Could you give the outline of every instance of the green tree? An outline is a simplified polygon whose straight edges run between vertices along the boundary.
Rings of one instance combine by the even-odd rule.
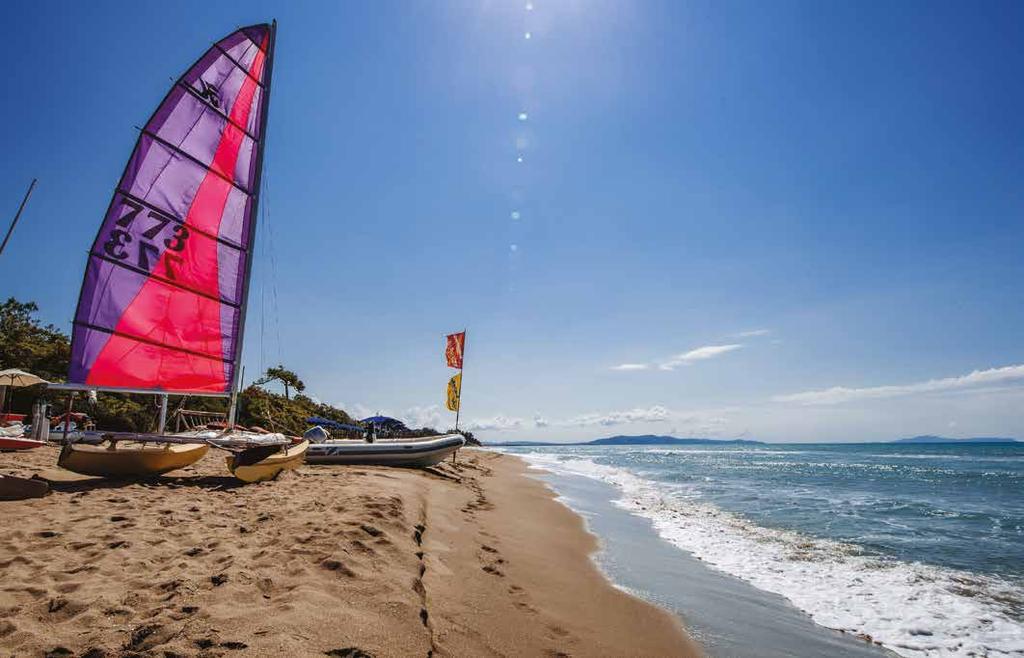
[[[0,369],[16,368],[28,371],[50,381],[63,379],[67,371],[70,357],[70,342],[66,335],[52,325],[42,325],[35,316],[39,307],[33,302],[21,302],[12,297],[0,304]],[[4,396],[4,409],[26,414],[34,400],[41,392],[42,386],[9,389],[9,396]]]
[[[282,383],[285,389],[285,396],[286,400],[290,399],[290,388],[294,388],[297,392],[302,393],[305,389],[305,385],[295,372],[286,369],[282,364],[278,366],[268,368],[264,376],[257,380],[254,384],[259,385],[267,384],[272,381],[278,381]]]
[[[53,325],[42,325],[35,315],[38,311],[38,306],[33,302],[21,302],[12,297],[0,305],[0,369],[17,368],[27,370],[48,380],[63,379],[67,372],[70,356],[70,342],[67,336]]]

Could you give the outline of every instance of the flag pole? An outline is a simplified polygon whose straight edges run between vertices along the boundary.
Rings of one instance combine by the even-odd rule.
[[[459,379],[458,402],[456,413],[456,421],[455,426],[456,432],[458,432],[461,407],[461,388],[463,380],[462,376],[464,371],[465,355],[467,337],[467,329],[464,328],[463,332],[462,357],[462,366],[459,370],[460,379]]]

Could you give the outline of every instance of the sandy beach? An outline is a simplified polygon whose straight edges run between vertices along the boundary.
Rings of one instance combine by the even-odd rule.
[[[0,603],[0,651],[13,655],[273,655],[396,656],[400,655],[685,656],[701,653],[674,616],[612,587],[589,558],[598,545],[578,516],[556,501],[546,485],[525,475],[526,467],[518,458],[475,450],[462,450],[457,463],[423,471],[362,467],[303,467],[274,482],[240,486],[224,472],[221,455],[212,453],[191,468],[150,481],[117,483],[78,477],[56,468],[56,449],[46,448],[30,453],[0,455],[0,473],[50,479],[53,491],[43,499],[3,503]]]

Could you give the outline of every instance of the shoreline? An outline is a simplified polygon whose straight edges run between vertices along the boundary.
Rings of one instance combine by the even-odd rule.
[[[0,559],[5,575],[0,591],[0,648],[7,652],[67,655],[267,655],[283,653],[333,655],[701,655],[676,616],[621,590],[606,578],[592,557],[599,544],[581,517],[559,502],[547,484],[527,474],[528,465],[519,458],[481,450],[463,449],[456,463],[421,471],[368,467],[305,466],[271,483],[239,486],[225,474],[217,454],[169,476],[138,482],[113,482],[79,477],[56,468],[56,449],[47,447],[28,453],[0,454],[0,473],[50,479],[53,493],[41,499],[1,503],[8,528],[0,538]]]
[[[548,484],[558,495],[558,500],[586,520],[588,530],[600,538],[601,549],[593,558],[608,579],[623,589],[674,613],[681,619],[689,635],[699,644],[706,656],[763,656],[767,658],[826,655],[847,658],[894,658],[898,655],[890,649],[856,636],[822,626],[782,596],[760,589],[734,576],[718,570],[662,538],[649,519],[637,515],[617,503],[622,494],[613,485],[581,476],[555,472],[535,464],[530,475]]]

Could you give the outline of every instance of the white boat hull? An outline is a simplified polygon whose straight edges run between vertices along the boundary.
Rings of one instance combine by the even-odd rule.
[[[464,445],[466,441],[460,434],[420,438],[418,439],[383,439],[370,443],[358,440],[330,440],[320,443],[310,444],[306,454],[306,464],[361,465],[376,465],[413,468],[421,468],[435,465],[443,461]]]

